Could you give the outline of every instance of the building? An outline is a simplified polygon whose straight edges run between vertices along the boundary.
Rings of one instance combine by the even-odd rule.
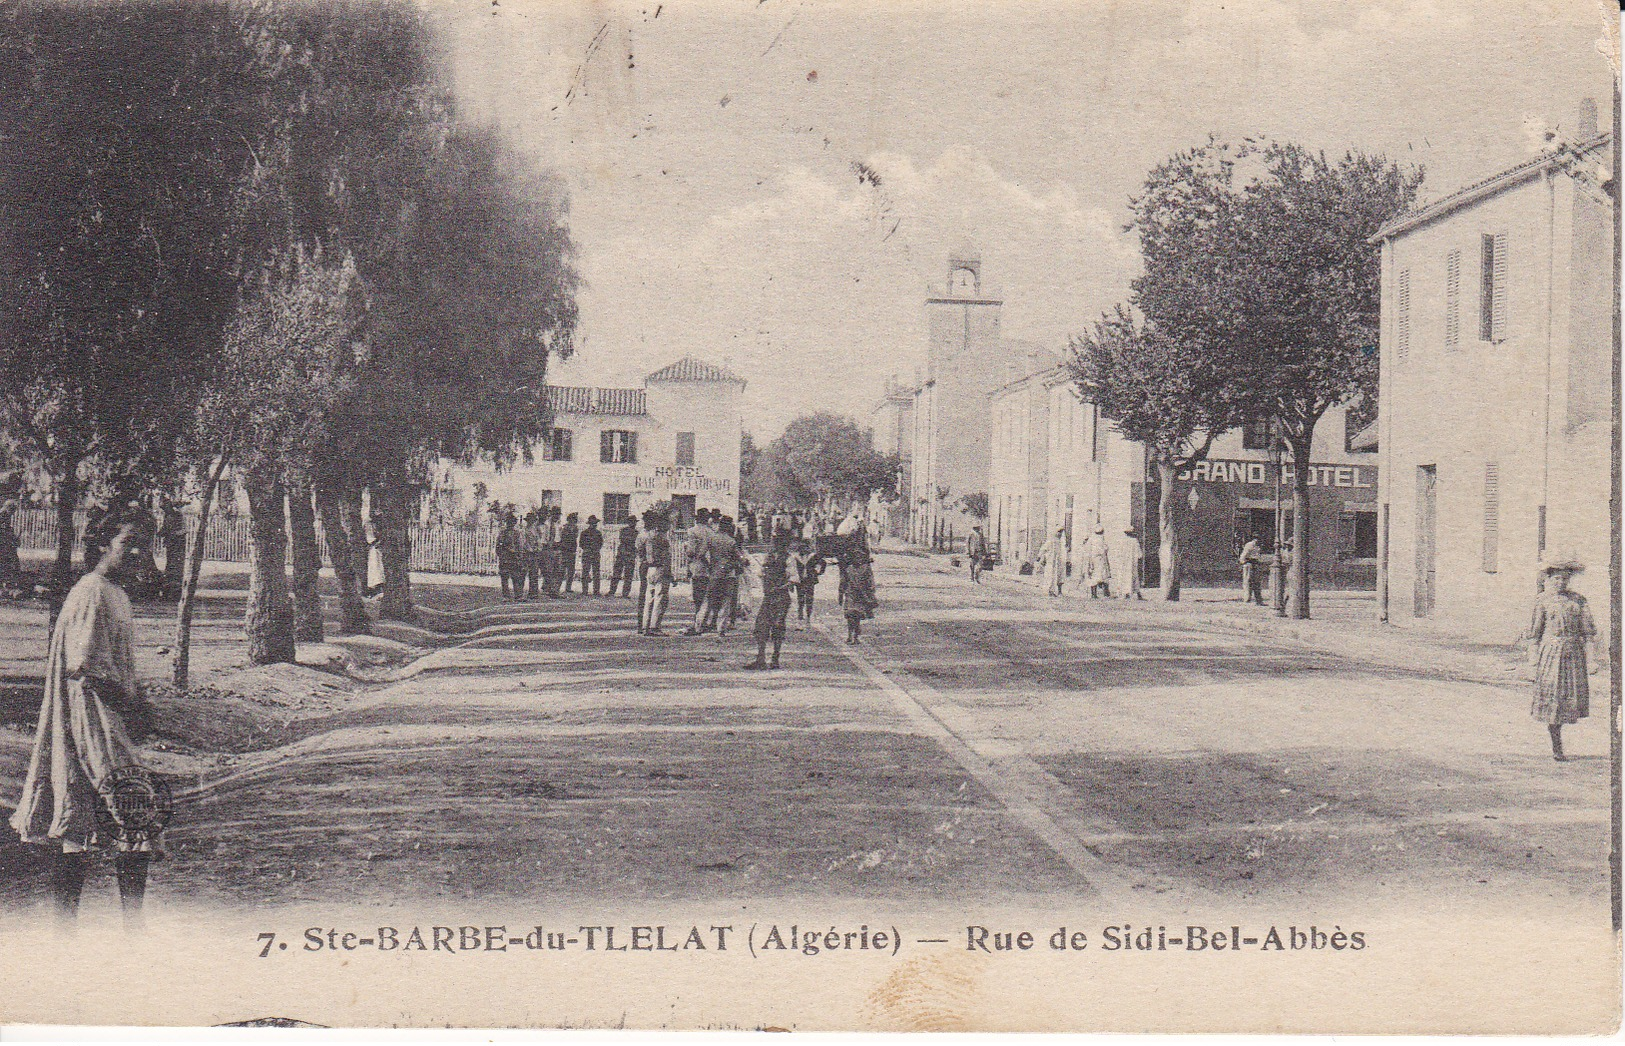
[[[1049,383],[1061,369],[1051,354],[1038,350],[1022,355],[1011,352],[1006,358],[1023,363],[1021,375],[990,392],[988,416],[991,429],[988,536],[998,547],[1001,557],[1010,562],[1034,556],[1045,540],[1048,521],[1048,491],[1051,462]]]
[[[984,294],[979,255],[962,249],[949,257],[947,286],[930,290],[927,298],[928,350],[921,381],[913,393],[913,429],[909,495],[912,540],[924,544],[950,532],[958,540],[978,522],[960,500],[971,494],[988,494],[991,462],[991,433],[987,417],[988,393],[1004,381],[1000,337],[1001,301]]]
[[[870,434],[876,450],[883,454],[895,455],[899,462],[897,485],[898,499],[894,502],[888,502],[876,496],[871,502],[871,518],[880,521],[883,533],[896,538],[908,537],[910,493],[912,486],[912,457],[914,430],[913,416],[916,388],[900,384],[894,376],[887,380],[883,395],[870,414]]]
[[[548,403],[555,419],[549,436],[533,449],[533,462],[501,471],[488,468],[452,469],[449,488],[461,492],[482,484],[488,498],[515,505],[520,509],[555,505],[581,516],[596,515],[608,526],[618,525],[657,502],[670,499],[679,525],[687,526],[698,508],[719,509],[732,516],[738,511],[741,428],[740,402],[746,382],[725,368],[686,357],[645,377],[642,388],[547,387]]]
[[[1047,483],[1041,535],[1061,529],[1070,561],[1075,561],[1083,541],[1101,528],[1119,583],[1132,555],[1128,529],[1138,534],[1144,554],[1141,584],[1150,588],[1160,583],[1159,480],[1143,446],[1125,437],[1090,403],[1081,398],[1064,366],[1033,376],[1043,390],[1043,415],[1047,424]],[[1177,477],[1174,486],[1185,584],[1239,584],[1238,549],[1252,536],[1273,550],[1278,507],[1283,534],[1292,528],[1291,487],[1294,471],[1290,461],[1278,465],[1271,452],[1269,422],[1262,420],[1218,436],[1205,459]],[[1317,424],[1309,476],[1309,571],[1316,585],[1343,588],[1374,587],[1377,563],[1377,455],[1350,446],[1359,428],[1346,407],[1330,409]]]
[[[1574,584],[1599,607],[1607,605],[1610,542],[1612,307],[1618,277],[1613,247],[1614,208],[1609,189],[1613,166],[1611,135],[1598,134],[1595,105],[1582,110],[1580,138],[1397,218],[1372,238],[1382,249],[1381,382],[1379,425],[1384,578],[1378,592],[1389,621],[1399,626],[1430,618],[1510,640],[1526,623],[1540,561],[1549,554],[1578,555],[1589,568]]]

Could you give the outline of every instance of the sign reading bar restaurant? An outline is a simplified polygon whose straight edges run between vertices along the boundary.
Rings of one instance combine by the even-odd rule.
[[[633,477],[634,491],[656,491],[674,493],[695,493],[710,492],[728,494],[732,492],[733,482],[732,478],[718,478],[705,476],[703,469],[697,466],[659,466],[652,469],[650,475]]]
[[[1270,462],[1219,459],[1201,461],[1177,475],[1178,480],[1214,483],[1237,483],[1270,486],[1275,468]],[[1378,486],[1375,466],[1310,464],[1306,485],[1343,488],[1374,489]],[[1281,482],[1289,486],[1294,480],[1295,468],[1290,462],[1281,465]]]

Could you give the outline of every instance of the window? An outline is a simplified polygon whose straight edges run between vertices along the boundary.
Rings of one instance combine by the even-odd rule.
[[[1444,340],[1447,347],[1455,348],[1460,342],[1460,284],[1462,255],[1460,249],[1448,251],[1446,268],[1445,317],[1445,335]]]
[[[600,463],[637,463],[637,432],[628,430],[603,430],[601,434]]]
[[[1345,559],[1376,559],[1378,552],[1378,518],[1376,512],[1366,511],[1355,511],[1342,516],[1345,528],[1342,549]]]
[[[543,444],[543,454],[544,460],[555,461],[571,461],[573,456],[573,431],[563,428],[552,428]]]
[[[1479,340],[1498,343],[1506,338],[1507,316],[1507,264],[1508,242],[1506,233],[1482,234],[1481,241],[1481,280]]]
[[[1410,271],[1406,269],[1400,271],[1397,276],[1396,291],[1395,344],[1397,358],[1403,359],[1408,357],[1410,346]]]
[[[562,491],[556,490],[541,490],[538,506],[543,508],[562,507]]]
[[[1493,573],[1498,571],[1499,492],[1499,463],[1486,463],[1485,468],[1482,567],[1485,572]]]
[[[630,507],[630,494],[624,493],[604,493],[602,507],[602,522],[605,527],[623,525],[631,518]]]
[[[695,432],[677,432],[676,440],[675,464],[679,466],[695,466]]]
[[[1270,450],[1271,442],[1272,418],[1260,416],[1249,419],[1243,425],[1243,448],[1250,450]]]

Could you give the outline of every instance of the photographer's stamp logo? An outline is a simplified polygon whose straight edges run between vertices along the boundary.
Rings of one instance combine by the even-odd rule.
[[[131,765],[117,768],[103,778],[97,788],[103,802],[98,806],[98,827],[121,843],[139,843],[154,837],[166,827],[173,813],[173,800],[169,785],[162,777],[141,766]]]

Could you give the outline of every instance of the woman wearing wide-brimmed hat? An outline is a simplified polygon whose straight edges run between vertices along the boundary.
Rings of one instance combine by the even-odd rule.
[[[1532,640],[1531,659],[1536,666],[1535,689],[1530,712],[1535,719],[1548,725],[1553,756],[1557,761],[1565,761],[1560,728],[1589,716],[1589,673],[1602,665],[1597,629],[1584,597],[1568,589],[1572,575],[1585,567],[1571,555],[1554,555],[1541,564],[1545,587],[1535,601],[1528,637]],[[1588,667],[1586,644],[1592,646],[1592,658]]]

